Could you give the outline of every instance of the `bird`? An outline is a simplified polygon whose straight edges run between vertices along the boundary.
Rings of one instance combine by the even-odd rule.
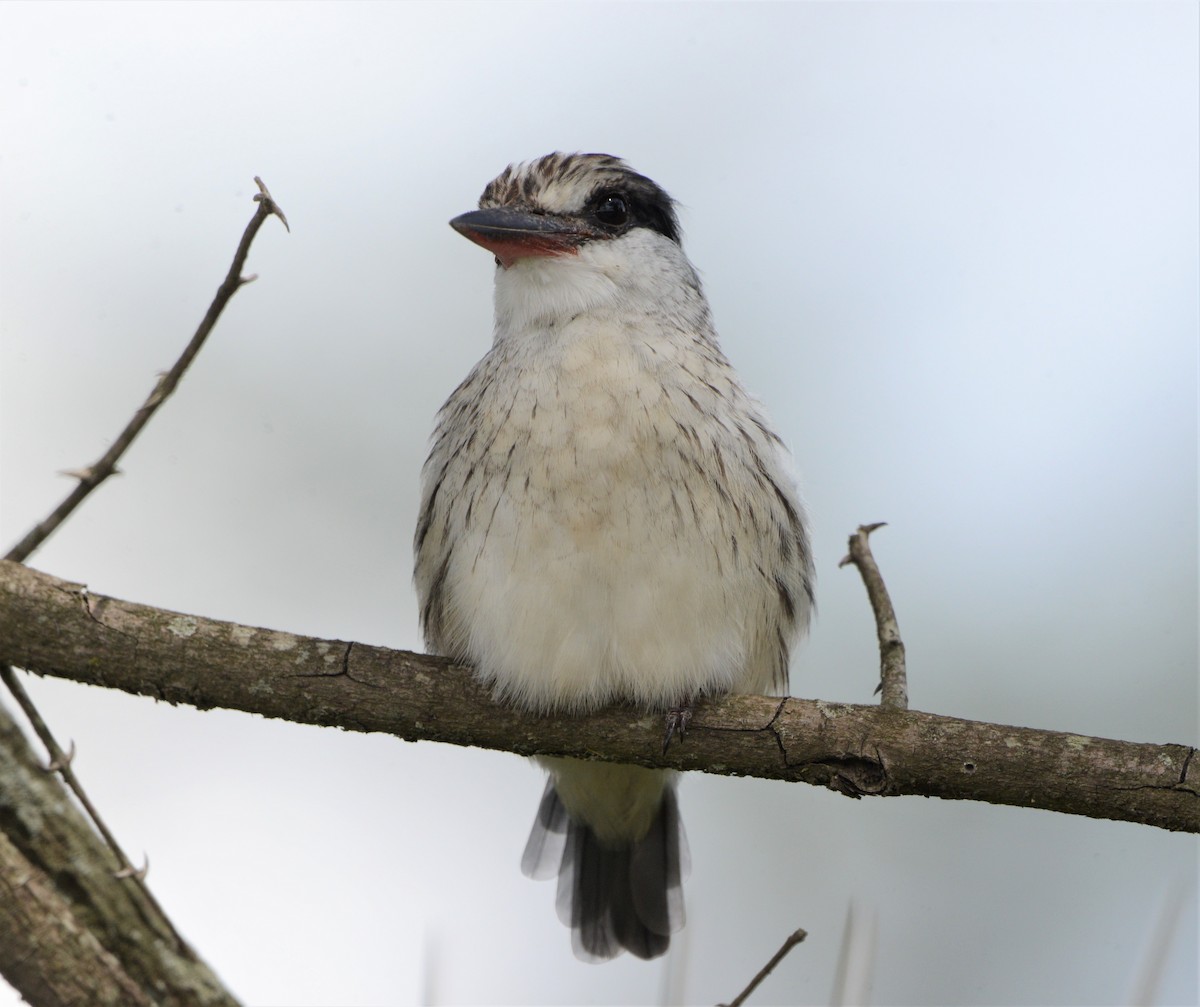
[[[476,208],[449,221],[454,230],[495,256],[494,325],[491,346],[438,411],[423,472],[413,565],[423,633],[429,650],[470,666],[497,699],[538,715],[580,715],[618,701],[667,716],[667,732],[684,729],[694,700],[735,692],[786,695],[790,652],[811,619],[814,575],[809,529],[791,455],[722,352],[698,274],[683,251],[676,204],[663,188],[612,154],[558,152],[510,165],[486,186]],[[683,923],[682,876],[689,867],[672,770],[539,756],[549,778],[521,864],[531,878],[558,878],[556,905],[578,959],[600,963],[627,951],[644,960],[661,956]]]

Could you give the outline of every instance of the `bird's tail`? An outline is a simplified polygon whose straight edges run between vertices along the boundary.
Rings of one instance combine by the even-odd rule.
[[[586,822],[583,815],[569,810],[558,790],[563,789],[577,797],[579,773],[595,767],[610,790],[614,771],[624,770],[640,774],[653,772],[639,768],[572,762],[561,768],[573,777],[568,788],[557,786],[558,774],[552,771],[521,863],[524,874],[542,880],[558,875],[557,910],[561,921],[572,928],[572,944],[577,957],[594,963],[610,959],[627,950],[643,960],[658,957],[668,949],[670,934],[681,928],[684,921],[681,883],[688,866],[688,854],[672,778],[661,780],[657,804],[645,817],[650,825],[639,828],[640,835],[614,836],[608,822]]]

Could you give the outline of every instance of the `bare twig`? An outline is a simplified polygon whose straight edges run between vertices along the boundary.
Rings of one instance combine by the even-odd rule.
[[[759,985],[795,946],[807,937],[807,932],[802,929],[798,929],[788,937],[780,948],[775,954],[763,967],[740,994],[727,1004],[720,1005],[720,1007],[740,1007]]]
[[[10,549],[4,559],[23,563],[102,482],[117,472],[117,463],[164,401],[172,394],[184,373],[195,358],[229,301],[241,286],[254,278],[241,275],[252,243],[266,218],[274,214],[288,227],[286,219],[260,178],[254,177],[259,191],[254,197],[257,207],[242,236],[230,267],[197,330],[172,368],[160,376],[149,396],[101,458],[86,468],[65,473],[78,480],[77,485],[51,514],[27,533],[23,539]],[[0,663],[0,678],[19,705],[49,754],[51,769],[58,772],[85,810],[117,859],[115,877],[133,878],[145,899],[138,904],[149,924],[156,919],[182,950],[186,945],[155,898],[143,883],[145,870],[134,867],[86,794],[71,766],[74,745],[69,755],[63,751],[10,665]]]
[[[857,567],[864,582],[875,617],[881,658],[881,676],[878,691],[882,691],[881,706],[886,709],[907,710],[908,706],[904,645],[901,639],[895,612],[881,574],[869,547],[868,538],[873,531],[885,526],[886,521],[861,526],[849,537],[849,554],[840,561],[839,568],[851,564]]]
[[[287,228],[287,221],[261,180],[256,176],[255,181],[259,189],[254,198],[258,206],[242,237],[229,270],[195,333],[182,354],[170,370],[161,375],[146,400],[102,457],[90,466],[65,473],[79,480],[77,485],[50,515],[33,528],[5,555],[5,559],[23,563],[62,523],[96,487],[116,472],[116,464],[152,416],[175,389],[180,379],[199,351],[228,302],[242,285],[251,281],[254,277],[242,277],[242,271],[251,245],[258,231],[269,216],[277,215]]]

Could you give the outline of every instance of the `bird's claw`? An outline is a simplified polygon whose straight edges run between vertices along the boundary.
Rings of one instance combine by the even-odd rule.
[[[664,755],[667,751],[673,736],[677,735],[682,743],[687,727],[692,717],[692,708],[690,704],[671,707],[665,715],[665,732],[662,749]]]

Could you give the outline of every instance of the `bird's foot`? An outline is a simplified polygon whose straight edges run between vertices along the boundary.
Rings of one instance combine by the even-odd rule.
[[[693,714],[691,702],[669,708],[665,716],[665,732],[662,750],[664,755],[667,751],[673,736],[677,735],[682,742]]]

